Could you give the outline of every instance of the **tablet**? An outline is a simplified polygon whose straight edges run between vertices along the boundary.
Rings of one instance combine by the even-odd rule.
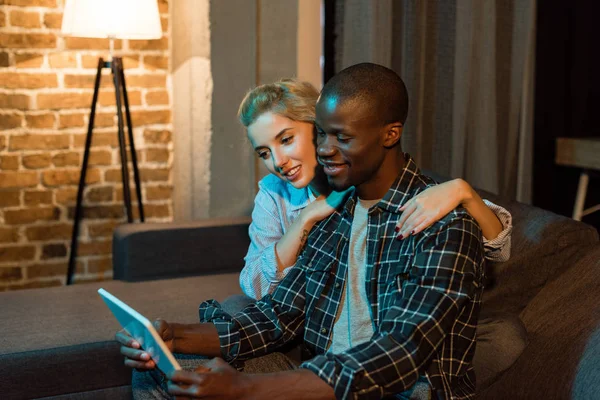
[[[162,372],[168,375],[181,368],[177,361],[155,329],[148,319],[120,300],[105,290],[101,288],[97,291],[123,328],[136,340],[140,343],[142,349],[148,353]]]

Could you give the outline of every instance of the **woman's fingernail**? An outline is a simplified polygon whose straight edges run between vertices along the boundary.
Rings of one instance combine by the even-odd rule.
[[[398,237],[397,235],[397,239],[399,240],[403,240],[404,237],[401,233]]]
[[[399,230],[400,230],[398,226],[397,226],[393,229],[395,229],[395,232],[399,232]]]
[[[415,232],[413,229],[410,234],[413,235],[415,234]]]

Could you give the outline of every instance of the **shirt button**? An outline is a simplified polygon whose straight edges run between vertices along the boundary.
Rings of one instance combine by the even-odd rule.
[[[322,328],[320,332],[323,334],[326,334],[327,333],[327,329],[326,328]]]
[[[336,287],[334,288],[340,288],[341,284],[338,282],[336,282],[334,286]]]
[[[308,267],[312,267],[313,264],[312,261],[308,263]]]

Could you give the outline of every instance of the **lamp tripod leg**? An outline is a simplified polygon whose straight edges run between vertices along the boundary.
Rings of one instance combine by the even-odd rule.
[[[104,67],[104,60],[99,57],[94,89],[88,126],[81,169],[74,214],[72,235],[66,282],[67,285],[72,284],[76,260],[78,244],[77,239],[78,239],[81,215],[83,194],[91,144],[95,117],[95,113],[101,77],[101,72]]]

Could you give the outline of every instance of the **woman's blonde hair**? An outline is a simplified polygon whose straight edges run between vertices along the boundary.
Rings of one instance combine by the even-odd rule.
[[[312,84],[294,79],[283,79],[274,83],[260,85],[247,93],[240,105],[238,112],[238,118],[241,124],[246,128],[254,122],[262,114],[269,111],[295,121],[308,122],[314,123],[315,117],[315,106],[319,93]]]

